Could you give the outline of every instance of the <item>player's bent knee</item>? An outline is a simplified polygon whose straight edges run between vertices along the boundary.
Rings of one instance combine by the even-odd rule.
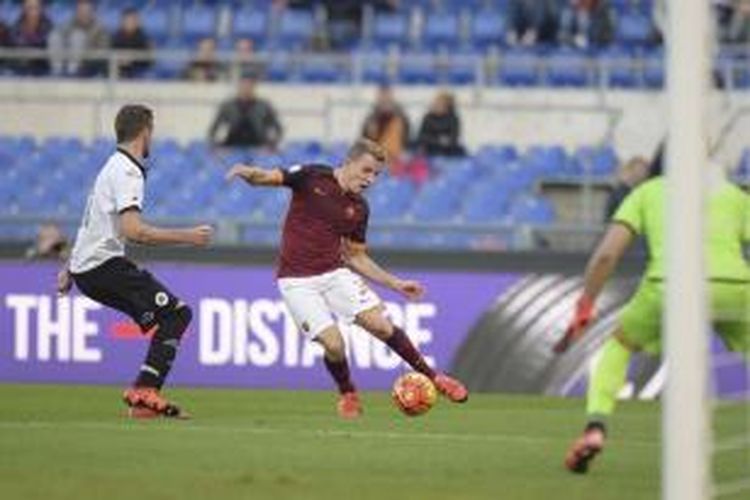
[[[393,326],[389,320],[378,311],[372,310],[358,316],[356,323],[376,337],[381,340],[386,340],[392,336],[393,332]]]
[[[188,305],[183,304],[165,314],[159,322],[159,329],[157,333],[163,336],[180,340],[192,320],[193,315],[192,310]]]

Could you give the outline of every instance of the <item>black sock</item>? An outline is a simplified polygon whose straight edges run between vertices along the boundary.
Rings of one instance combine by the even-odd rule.
[[[325,366],[337,385],[340,393],[342,394],[357,391],[351,379],[349,367],[346,357],[339,361],[332,361],[327,358],[329,357],[324,357]]]
[[[180,340],[192,317],[192,313],[188,307],[183,307],[170,314],[160,321],[158,329],[151,340],[146,357],[135,382],[136,387],[150,387],[161,389],[170,371],[178,349]]]
[[[386,340],[386,344],[394,351],[416,371],[425,375],[432,379],[436,376],[435,372],[426,362],[424,358],[401,328],[394,326],[394,331],[392,336]]]

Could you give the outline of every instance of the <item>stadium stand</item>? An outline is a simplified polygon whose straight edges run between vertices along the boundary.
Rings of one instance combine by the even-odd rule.
[[[368,193],[372,208],[374,223],[389,235],[376,237],[376,241],[421,246],[425,241],[398,237],[404,227],[416,224],[434,224],[440,236],[430,240],[429,245],[469,247],[478,243],[462,227],[477,224],[504,226],[524,225],[544,227],[555,222],[555,210],[550,201],[539,195],[538,185],[544,178],[598,176],[608,180],[619,162],[611,147],[583,147],[569,154],[560,146],[534,146],[521,153],[511,146],[485,146],[472,156],[464,158],[430,158],[431,178],[421,186],[406,178],[388,175]],[[346,145],[336,144],[325,146],[313,141],[290,142],[277,154],[244,150],[213,152],[200,140],[182,146],[173,140],[158,140],[153,147],[153,158],[146,189],[161,193],[168,187],[174,196],[158,198],[148,197],[147,215],[157,218],[223,218],[243,226],[241,237],[248,243],[274,243],[287,198],[284,190],[249,190],[238,184],[226,185],[223,179],[227,166],[240,160],[268,167],[302,161],[336,163],[343,157]],[[115,145],[104,137],[86,145],[74,137],[51,137],[39,142],[30,137],[0,137],[0,160],[6,167],[0,173],[0,219],[16,216],[63,219],[71,229],[80,216],[94,173]],[[51,175],[44,167],[53,163],[58,166]],[[28,237],[27,233],[4,233],[14,237]],[[190,165],[190,176],[185,175],[186,165]]]
[[[508,46],[505,38],[507,0],[404,0],[393,10],[380,10],[366,2],[359,31],[359,41],[352,50],[330,54],[325,43],[329,36],[326,2],[290,2],[291,7],[277,7],[274,3],[251,0],[191,0],[157,1],[140,0],[127,3],[141,9],[144,29],[155,42],[157,65],[143,77],[162,79],[180,78],[187,62],[185,54],[174,54],[192,50],[200,39],[211,37],[217,40],[221,58],[229,64],[236,39],[247,38],[253,40],[259,59],[270,65],[268,79],[278,82],[340,83],[355,81],[376,82],[389,81],[408,84],[480,84],[563,87],[606,86],[633,88],[660,88],[663,84],[663,50],[654,17],[652,0],[609,0],[609,6],[614,24],[614,37],[609,45],[595,48],[535,45],[523,48]],[[750,77],[744,68],[747,54],[721,56],[718,70],[723,71],[722,85],[743,88],[750,86]],[[98,18],[111,32],[117,24],[123,4],[114,0],[101,0],[98,4]],[[72,17],[74,2],[57,0],[49,2],[45,11],[56,26]],[[11,25],[20,16],[18,2],[0,0],[0,19]],[[294,56],[300,52],[319,52],[313,62],[305,56]],[[382,62],[386,55],[397,63],[384,68]],[[439,60],[439,71],[431,71],[436,65],[431,59]],[[15,76],[14,71],[3,71],[2,76]],[[341,64],[342,57],[350,60]]]

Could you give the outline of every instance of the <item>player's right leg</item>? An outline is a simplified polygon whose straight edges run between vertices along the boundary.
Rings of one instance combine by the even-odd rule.
[[[324,363],[340,394],[337,406],[338,413],[343,418],[350,419],[359,417],[362,412],[361,404],[354,384],[351,377],[343,336],[339,330],[320,291],[326,284],[326,275],[301,278],[282,278],[278,280],[279,290],[290,313],[302,334],[309,339],[317,342],[324,347]]]

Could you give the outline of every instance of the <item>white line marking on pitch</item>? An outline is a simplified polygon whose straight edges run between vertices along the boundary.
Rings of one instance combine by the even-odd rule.
[[[462,434],[418,432],[411,433],[387,431],[369,431],[321,429],[302,430],[265,427],[235,427],[198,425],[184,422],[171,422],[170,431],[177,431],[264,435],[293,435],[307,437],[335,438],[376,439],[409,440],[483,442],[512,442],[534,444],[542,443],[567,442],[569,438],[554,438],[499,434]],[[126,421],[121,424],[115,424],[96,422],[86,422],[0,421],[0,429],[20,430],[25,429],[71,429],[114,431],[133,430],[164,430],[164,425],[150,426],[148,422],[140,422]],[[659,443],[654,441],[634,440],[618,440],[612,445],[622,447],[659,447]],[[163,424],[165,420],[153,421]]]

